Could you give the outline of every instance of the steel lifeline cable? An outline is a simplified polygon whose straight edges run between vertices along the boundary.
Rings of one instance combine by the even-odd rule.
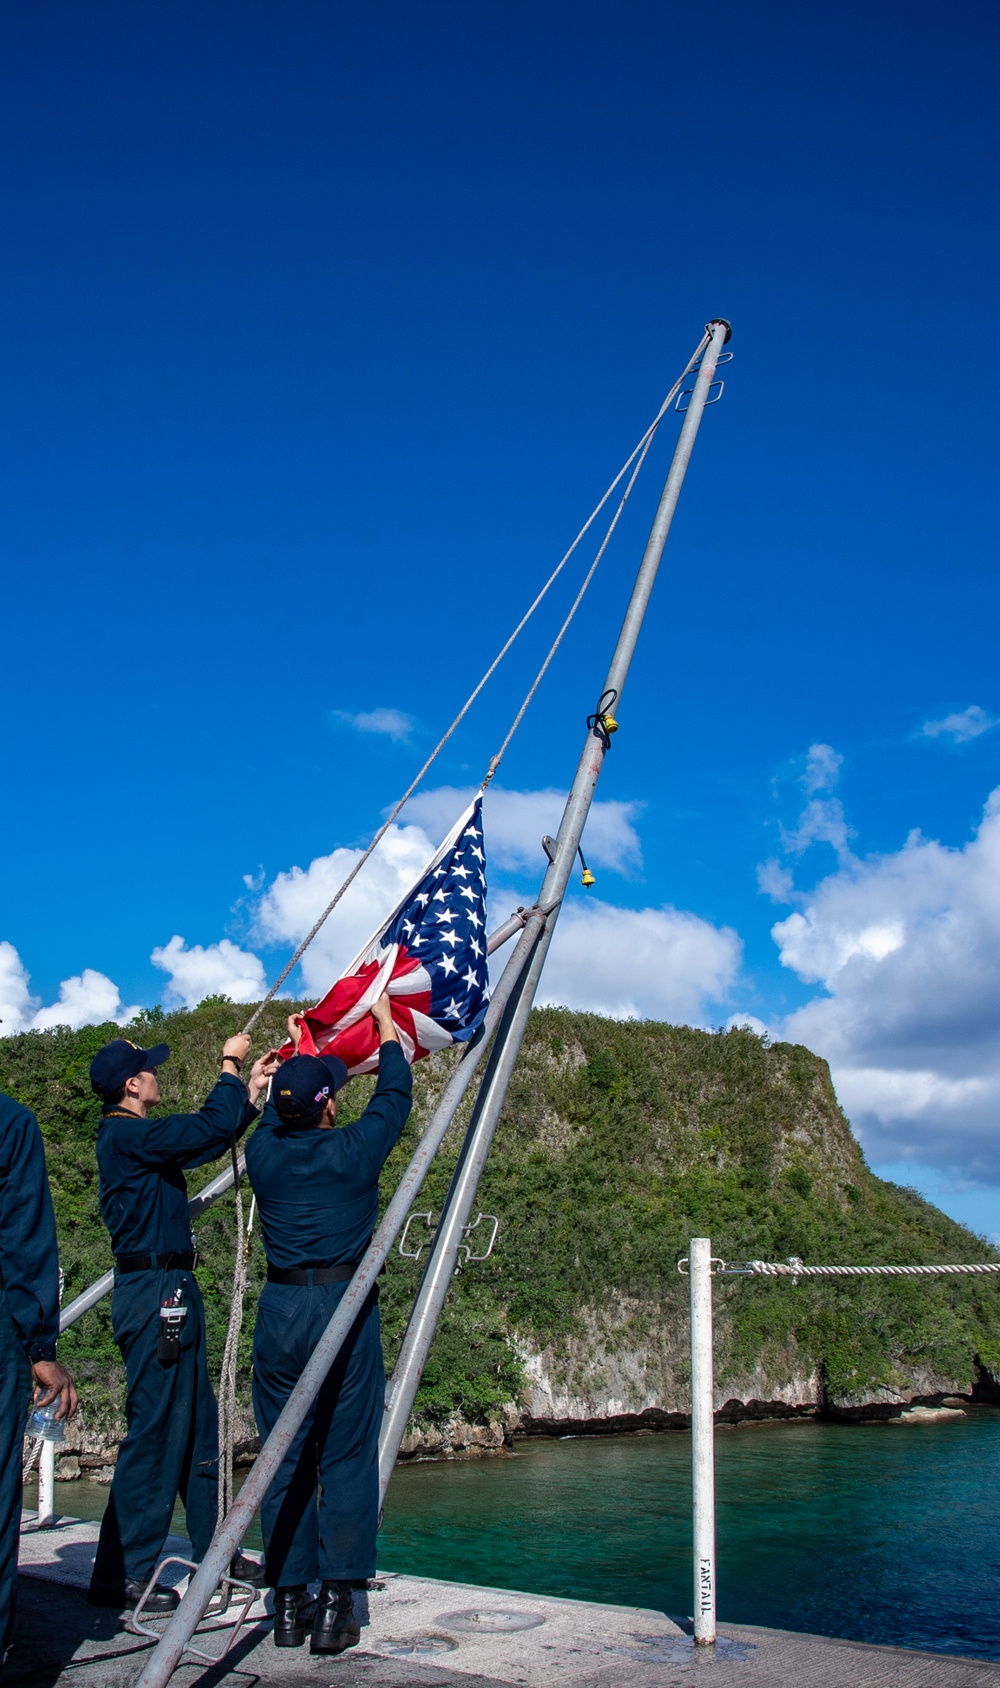
[[[833,1265],[807,1266],[799,1259],[792,1257],[782,1262],[749,1261],[737,1264],[719,1260],[714,1262],[716,1270],[714,1275],[724,1277],[788,1277],[795,1281],[801,1278],[864,1277],[883,1277],[906,1278],[940,1275],[958,1275],[971,1276],[1000,1274],[1000,1263],[915,1264],[911,1265]]]

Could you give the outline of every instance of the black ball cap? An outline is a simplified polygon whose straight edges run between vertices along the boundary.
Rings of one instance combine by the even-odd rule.
[[[273,1079],[271,1099],[280,1117],[287,1121],[315,1122],[321,1117],[327,1101],[346,1083],[349,1075],[346,1065],[338,1056],[294,1055],[285,1062]]]
[[[166,1043],[145,1050],[126,1039],[116,1039],[102,1048],[93,1059],[90,1066],[90,1077],[93,1090],[100,1096],[112,1095],[123,1087],[128,1079],[143,1071],[152,1071],[165,1062],[171,1052]]]

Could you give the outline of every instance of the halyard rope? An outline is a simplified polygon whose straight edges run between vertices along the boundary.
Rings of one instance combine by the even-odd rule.
[[[632,473],[596,555],[577,594],[496,755],[492,759],[482,789],[490,783],[586,593],[620,519],[659,426],[685,380],[703,354],[712,337],[707,330],[698,347],[665,398],[654,419],[531,604],[400,799],[395,803],[381,826],[247,1021],[243,1032],[250,1032],[387,832],[563,570],[599,514],[630,469]],[[221,1371],[219,1394],[219,1463],[218,1518],[220,1525],[232,1502],[237,1360],[247,1282],[247,1262],[253,1215],[244,1235],[239,1159],[234,1138],[232,1148],[238,1238],[231,1309]]]
[[[498,754],[492,761],[486,784],[492,776],[582,600],[618,520],[657,429],[683,382],[702,355],[711,338],[707,331],[696,351],[664,400],[657,414],[560,561],[400,799],[395,804],[373,838],[246,1023],[244,1031],[249,1033],[307,949],[435,761],[500,663],[535,612],[612,494],[638,458],[638,462],[592,567],[540,671],[532,685]]]
[[[244,1296],[248,1287],[248,1265],[256,1205],[255,1198],[251,1199],[250,1216],[245,1228],[241,1179],[235,1143],[232,1148],[236,1210],[237,1247],[231,1308],[221,1369],[218,1404],[219,1412],[219,1467],[217,1523],[221,1524],[232,1503],[233,1497],[237,1367],[239,1342],[242,1329]]]
[[[574,617],[600,563],[631,493],[655,434],[656,427],[670,401],[669,396],[658,417],[647,433],[631,476],[600,547],[571,607],[517,713],[499,750],[491,760],[484,784],[484,790],[493,778],[513,737],[523,718]]]

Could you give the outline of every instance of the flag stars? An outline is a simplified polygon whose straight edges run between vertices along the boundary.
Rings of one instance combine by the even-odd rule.
[[[452,930],[444,931],[439,934],[442,942],[450,943],[453,947],[461,941],[460,937]]]
[[[442,955],[439,965],[441,970],[446,975],[457,973],[457,965],[453,955]]]
[[[478,845],[474,845],[469,853],[481,863],[485,863],[485,858],[484,854]]]
[[[478,893],[473,888],[463,885],[460,890],[459,895],[467,899],[471,902],[476,902]]]
[[[471,966],[463,977],[463,982],[467,984],[472,989],[479,985],[479,977]]]

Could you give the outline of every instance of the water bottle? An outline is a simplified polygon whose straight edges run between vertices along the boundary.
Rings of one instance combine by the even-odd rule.
[[[28,1421],[27,1434],[33,1437],[39,1437],[51,1443],[62,1443],[65,1439],[65,1421],[56,1417],[60,1403],[57,1399],[44,1406],[38,1407],[31,1413]]]

